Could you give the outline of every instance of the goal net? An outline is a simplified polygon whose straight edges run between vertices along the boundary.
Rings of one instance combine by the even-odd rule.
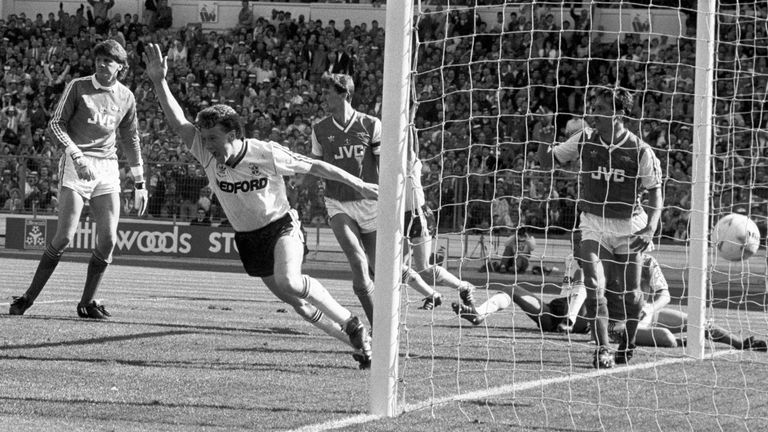
[[[437,228],[431,261],[475,286],[476,314],[466,314],[457,290],[429,281],[443,296],[443,306],[421,311],[424,299],[413,290],[401,289],[396,402],[399,412],[424,410],[438,420],[550,430],[754,430],[768,426],[768,353],[759,351],[768,337],[766,314],[766,260],[763,246],[753,257],[734,262],[724,260],[709,244],[708,229],[728,213],[742,213],[757,223],[764,240],[768,194],[767,158],[768,2],[709,2],[713,15],[701,16],[694,1],[646,1],[630,2],[465,0],[461,1],[415,1],[413,31],[412,100],[417,109],[410,126],[417,132],[426,204],[434,210]],[[644,285],[668,287],[670,303],[641,325],[643,337],[629,364],[610,369],[594,370],[592,336],[574,327],[570,333],[556,332],[569,311],[562,297],[577,300],[576,264],[569,258],[580,197],[579,164],[556,165],[553,170],[542,170],[535,156],[538,146],[560,143],[586,126],[590,95],[596,87],[616,85],[632,91],[635,106],[624,124],[652,147],[663,168],[663,211],[652,253],[664,280],[651,271]],[[705,46],[713,47],[709,82],[701,83],[708,73]],[[702,342],[703,352],[690,350],[691,336]],[[706,41],[707,30],[701,26],[713,26],[714,40]],[[655,302],[660,291],[645,298]]]

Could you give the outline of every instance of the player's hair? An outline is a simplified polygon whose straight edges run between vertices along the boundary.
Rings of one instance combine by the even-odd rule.
[[[634,102],[633,95],[626,89],[619,87],[612,88],[610,87],[596,87],[594,95],[597,98],[605,98],[611,100],[616,112],[623,112],[622,117],[628,116],[632,111]]]
[[[232,107],[222,104],[216,104],[202,110],[197,114],[196,123],[197,127],[204,129],[209,129],[214,127],[219,124],[225,132],[235,131],[237,139],[244,137],[243,128],[243,123],[241,117]]]
[[[92,52],[93,58],[104,56],[110,58],[116,62],[126,66],[128,65],[126,51],[120,43],[112,39],[108,39],[99,43],[94,47]]]
[[[351,76],[344,74],[329,74],[326,79],[326,83],[329,88],[332,88],[339,93],[346,93],[348,101],[351,101],[352,96],[355,90],[354,82]]]

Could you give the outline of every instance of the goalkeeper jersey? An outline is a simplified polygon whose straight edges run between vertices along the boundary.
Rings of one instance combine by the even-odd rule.
[[[117,143],[118,139],[130,166],[141,165],[141,152],[138,134],[135,98],[132,92],[119,81],[109,87],[102,86],[93,75],[89,76],[74,79],[67,84],[49,123],[49,133],[54,142],[66,146],[76,145],[85,155],[101,158],[116,159]]]
[[[213,189],[229,221],[236,232],[247,232],[259,229],[282,217],[291,209],[288,200],[283,176],[310,172],[313,162],[310,158],[294,153],[277,143],[253,139],[242,140],[242,148],[236,156],[223,164],[217,162],[211,153],[203,148],[200,134],[196,133],[190,152],[202,165]]]
[[[377,157],[380,151],[381,135],[381,123],[378,118],[355,111],[349,123],[345,126],[338,124],[332,115],[325,117],[313,125],[311,138],[312,142],[312,155],[340,168],[349,173],[370,183],[378,184],[379,178],[379,170]],[[363,200],[362,195],[350,186],[331,180],[326,180],[325,196],[341,201]]]

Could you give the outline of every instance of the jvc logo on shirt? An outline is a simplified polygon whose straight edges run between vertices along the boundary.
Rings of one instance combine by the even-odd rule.
[[[591,178],[598,180],[604,179],[606,181],[613,181],[619,183],[625,181],[625,171],[621,169],[606,168],[600,165],[597,170],[590,173]]]
[[[334,159],[337,160],[351,158],[362,158],[365,152],[366,146],[357,144],[358,145],[351,145],[341,146],[337,148],[337,153],[333,155]]]
[[[105,128],[114,129],[116,124],[116,119],[114,116],[104,113],[97,112],[93,113],[93,117],[86,120],[90,124],[94,124],[99,125]]]
[[[260,178],[258,179],[247,180],[239,182],[235,182],[219,181],[218,184],[219,189],[224,192],[237,194],[239,192],[248,192],[253,190],[257,190],[264,189],[268,184],[268,178]]]

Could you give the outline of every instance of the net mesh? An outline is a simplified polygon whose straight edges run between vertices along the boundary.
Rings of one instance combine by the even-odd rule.
[[[420,141],[419,155],[427,204],[434,209],[439,230],[434,244],[443,247],[444,267],[479,287],[475,298],[479,311],[496,313],[461,317],[439,308],[430,312],[416,310],[422,299],[404,290],[399,403],[407,410],[431,406],[433,416],[455,416],[462,420],[534,427],[616,430],[655,430],[745,427],[750,430],[768,424],[764,379],[756,377],[768,367],[767,355],[755,349],[768,334],[765,311],[766,269],[764,248],[748,259],[730,263],[711,248],[707,277],[706,349],[704,362],[692,361],[684,355],[688,288],[690,219],[693,212],[707,212],[711,226],[728,213],[743,213],[754,221],[765,239],[767,190],[765,114],[768,77],[768,2],[718,2],[716,24],[711,200],[709,209],[691,209],[696,51],[696,2],[514,2],[478,1],[417,2],[414,33],[413,101],[417,108],[413,124]],[[653,253],[672,299],[649,326],[650,345],[639,346],[630,364],[605,372],[592,369],[593,345],[588,334],[548,332],[541,330],[567,313],[552,300],[572,294],[571,236],[577,220],[578,166],[558,165],[552,170],[542,170],[534,157],[538,146],[561,142],[584,128],[591,89],[615,84],[634,93],[634,109],[626,121],[627,128],[651,145],[662,166],[664,206]],[[439,410],[444,402],[457,409]],[[645,285],[655,285],[650,272]],[[462,303],[457,296],[447,303]]]

